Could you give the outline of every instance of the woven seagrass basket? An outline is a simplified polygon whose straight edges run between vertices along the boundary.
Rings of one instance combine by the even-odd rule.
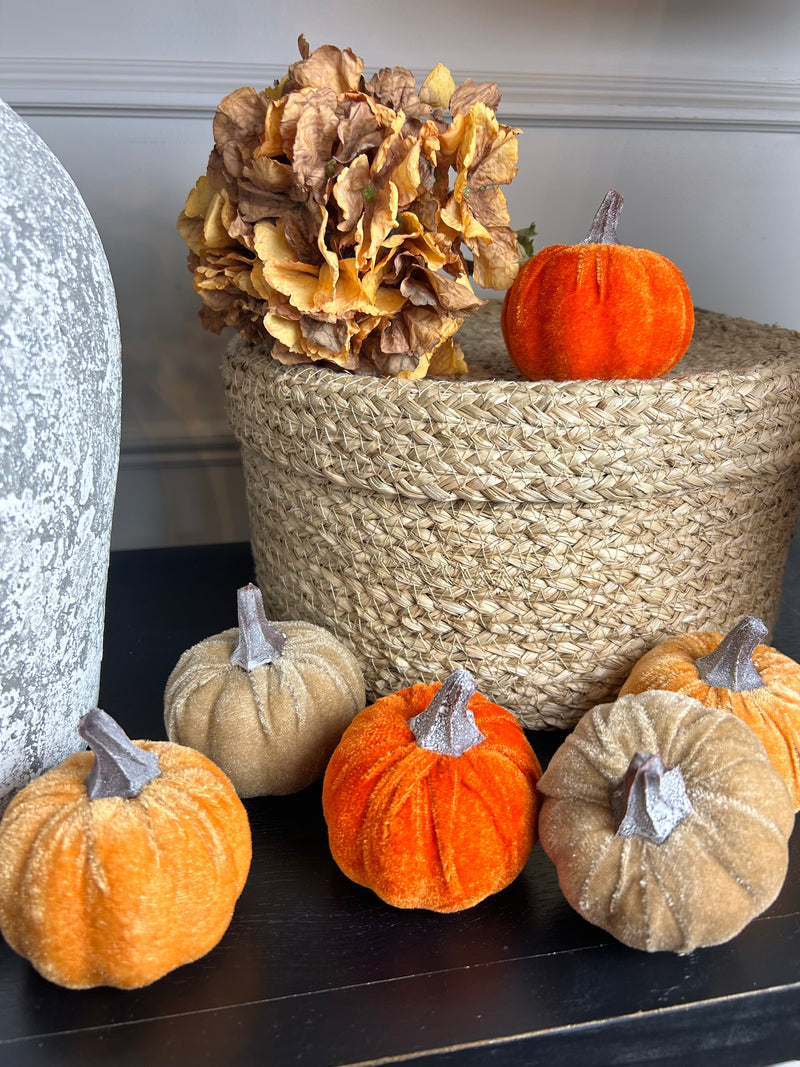
[[[774,627],[786,555],[795,528],[800,482],[800,333],[699,311],[691,349],[669,376],[649,381],[524,382],[506,356],[499,325],[500,302],[493,301],[469,318],[458,334],[471,369],[466,378],[412,381],[357,376],[312,365],[281,366],[264,349],[237,338],[230,346],[224,368],[229,417],[243,450],[256,574],[271,619],[301,618],[326,626],[352,647],[362,664],[371,698],[421,680],[440,680],[457,665],[471,669],[482,692],[515,713],[530,728],[569,727],[593,704],[613,698],[634,661],[652,644],[677,631],[726,628],[751,611]]]

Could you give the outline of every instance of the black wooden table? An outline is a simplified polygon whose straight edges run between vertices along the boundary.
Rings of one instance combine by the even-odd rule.
[[[124,1065],[267,1064],[271,1067],[406,1063],[472,1067],[528,1065],[697,1064],[756,1067],[800,1057],[800,844],[795,833],[789,876],[776,903],[730,943],[682,957],[631,951],[577,916],[563,900],[552,865],[538,845],[523,873],[508,889],[467,911],[451,915],[393,909],[340,874],[328,850],[318,785],[291,797],[248,800],[255,852],[251,872],[227,935],[208,956],[139,991],[66,991],[45,981],[23,960],[0,943],[0,1065]],[[248,545],[119,552],[112,557],[101,703],[135,737],[163,738],[162,695],[167,676],[183,649],[235,622],[235,588],[253,578]],[[775,646],[800,659],[800,562],[792,546]],[[529,734],[544,764],[564,735]]]

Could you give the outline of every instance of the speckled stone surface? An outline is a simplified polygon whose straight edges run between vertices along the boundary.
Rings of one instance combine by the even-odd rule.
[[[0,100],[0,477],[0,812],[18,787],[84,745],[75,731],[80,718],[97,700],[102,644],[111,521],[118,463],[121,374],[119,328],[114,290],[106,257],[96,228],[71,178],[36,134]]]

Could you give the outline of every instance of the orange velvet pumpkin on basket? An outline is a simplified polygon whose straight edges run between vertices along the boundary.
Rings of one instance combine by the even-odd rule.
[[[787,785],[796,811],[800,809],[800,664],[773,648],[761,643],[769,630],[759,618],[751,615],[741,620],[725,635],[719,632],[695,632],[674,636],[660,643],[643,655],[635,665],[620,691],[620,695],[640,693],[655,689],[679,692],[695,698],[708,707],[729,711],[745,722],[762,741],[770,761]]]
[[[455,670],[442,685],[420,683],[383,697],[357,715],[347,728],[328,765],[323,784],[323,806],[333,858],[345,874],[396,907],[451,912],[467,908],[507,886],[522,871],[535,841],[538,798],[535,784],[542,772],[538,761],[514,715],[479,694],[469,671]]]
[[[252,849],[248,816],[230,781],[209,759],[192,749],[167,741],[132,741],[108,714],[94,708],[81,721],[78,731],[94,750],[75,753],[30,783],[13,798],[0,823],[0,929],[8,944],[48,980],[74,990],[103,985],[125,988],[141,987],[210,951],[226,931],[249,870]]]
[[[546,247],[523,263],[503,302],[501,326],[510,359],[524,377],[535,380],[655,378],[669,371],[686,352],[694,330],[694,311],[688,286],[678,266],[654,251],[619,244],[615,234],[624,198],[610,189],[599,209],[587,237],[580,245],[554,245]]]

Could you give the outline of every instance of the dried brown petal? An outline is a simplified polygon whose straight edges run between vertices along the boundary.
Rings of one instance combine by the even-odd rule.
[[[263,92],[258,94],[253,88],[244,87],[236,90],[224,98],[218,107],[214,118],[213,129],[215,143],[227,171],[234,177],[240,176],[245,162],[251,158],[253,153],[260,143],[264,128],[265,118],[270,101]]]
[[[354,53],[327,45],[312,52],[302,36],[298,42],[301,58],[280,83],[268,90],[241,89],[225,98],[215,118],[215,141],[204,177],[190,194],[177,226],[190,250],[189,265],[203,303],[201,322],[216,331],[228,324],[248,338],[267,340],[275,358],[285,362],[328,361],[353,371],[421,377],[428,373],[456,374],[464,371],[463,355],[451,339],[468,312],[481,304],[466,275],[461,246],[471,249],[478,284],[499,285],[519,267],[516,245],[500,185],[514,177],[517,164],[515,132],[496,121],[499,92],[493,82],[477,85],[469,79],[456,90],[450,72],[439,63],[417,92],[413,75],[406,68],[385,68],[365,83],[362,62]],[[448,125],[443,116],[448,105],[453,120]]]
[[[337,354],[345,347],[350,335],[347,323],[341,319],[329,321],[306,315],[299,320],[300,329],[303,337],[317,346]]]
[[[294,165],[294,148],[298,126],[309,108],[319,111],[327,109],[335,114],[337,101],[337,94],[331,88],[322,88],[314,90],[310,89],[293,92],[284,98],[280,126],[281,151]]]
[[[293,209],[293,201],[284,194],[272,192],[248,180],[243,180],[238,183],[239,201],[239,214],[245,222],[254,223],[264,219],[274,219]]]
[[[288,195],[294,200],[299,200],[303,199],[300,187],[291,165],[280,162],[273,158],[256,152],[251,162],[244,168],[243,177],[259,187],[273,193]]]
[[[475,103],[481,103],[495,112],[501,100],[501,93],[496,82],[487,82],[476,84],[472,78],[467,78],[452,94],[449,101],[449,110],[454,117],[469,110]]]
[[[320,204],[324,203],[328,186],[332,176],[327,167],[333,156],[333,148],[338,135],[339,119],[337,114],[335,95],[333,103],[320,93],[310,95],[298,119],[292,149],[293,168],[300,182]]]
[[[318,242],[321,223],[321,207],[313,201],[308,201],[303,204],[294,204],[290,211],[284,214],[281,219],[287,241],[301,261],[310,264],[319,264],[321,260]]]
[[[364,67],[363,61],[348,48],[343,51],[331,45],[323,45],[298,62],[290,65],[286,87],[288,92],[304,88],[329,88],[338,93],[358,90]]]
[[[336,152],[336,160],[342,164],[349,164],[358,156],[378,146],[383,138],[382,128],[372,107],[363,98],[352,101],[345,115],[340,121],[337,133],[340,145]]]
[[[381,103],[397,112],[401,110],[405,111],[419,102],[416,90],[415,77],[411,71],[402,67],[383,68],[368,81],[365,86],[366,91]]]
[[[340,173],[333,186],[333,196],[341,211],[341,220],[338,224],[338,229],[345,233],[354,230],[366,207],[367,200],[364,193],[370,188],[370,164],[367,156],[363,154],[354,159],[352,163]]]
[[[472,215],[487,229],[492,230],[502,227],[509,227],[510,220],[505,196],[501,190],[495,186],[479,187],[471,186],[467,202]]]

